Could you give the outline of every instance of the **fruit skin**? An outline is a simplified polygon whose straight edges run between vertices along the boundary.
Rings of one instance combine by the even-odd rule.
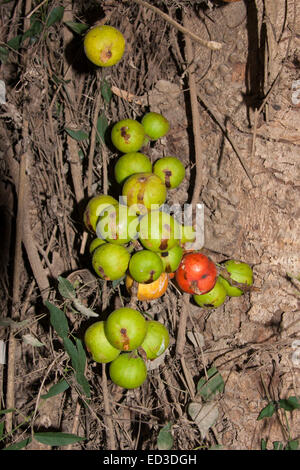
[[[147,329],[146,320],[140,312],[131,308],[124,307],[114,310],[108,317],[104,326],[104,331],[109,342],[116,348],[123,351],[131,351],[139,347],[142,343],[146,335]]]
[[[138,283],[137,296],[138,300],[145,301],[150,301],[159,298],[166,292],[168,285],[168,276],[166,273],[162,273],[158,279],[150,284]],[[126,287],[129,293],[131,293],[132,287],[134,281],[130,275],[127,275],[125,281]]]
[[[158,113],[154,112],[148,112],[143,118],[141,122],[145,130],[146,135],[152,140],[156,140],[166,135],[170,128],[169,121],[162,115]]]
[[[144,142],[145,132],[143,127],[138,121],[131,119],[126,119],[118,122],[113,126],[111,133],[111,139],[114,146],[120,151],[125,154],[133,152],[138,152],[142,147]]]
[[[157,321],[151,320],[147,322],[147,331],[146,336],[141,346],[146,353],[147,359],[152,360],[158,357],[165,352],[169,344],[170,340],[168,331],[166,327],[161,323]]]
[[[180,245],[184,247],[186,243],[190,243],[194,242],[196,238],[196,234],[195,229],[191,226],[185,225],[187,226],[183,225],[181,227],[181,236]]]
[[[87,349],[90,353],[94,361],[101,363],[107,363],[113,361],[120,354],[120,350],[116,349],[110,344],[105,335],[104,328],[104,321],[98,321],[89,326],[86,331],[84,337],[84,341]]]
[[[121,32],[109,25],[104,25],[100,26],[96,26],[89,30],[85,36],[84,41],[84,47],[85,53],[88,59],[97,66],[108,67],[116,64],[122,58],[125,48],[125,40]]]
[[[163,268],[165,272],[170,273],[175,272],[178,268],[180,264],[183,254],[183,248],[178,245],[175,246],[166,252],[158,253],[161,258],[163,264]]]
[[[144,360],[140,357],[131,353],[122,353],[110,364],[109,369],[110,376],[112,381],[119,386],[127,389],[131,389],[139,387],[143,384],[147,377],[147,369]]]
[[[123,184],[126,179],[130,176],[137,173],[152,173],[152,164],[149,158],[145,154],[138,152],[131,152],[121,156],[118,160],[114,168],[114,173],[116,181],[120,184]]]
[[[246,263],[240,261],[234,260],[227,260],[222,264],[230,275],[230,279],[241,284],[240,288],[236,286],[226,279],[221,275],[221,281],[223,285],[227,292],[227,295],[231,297],[237,297],[243,295],[244,291],[253,284],[253,272],[251,267]]]
[[[140,219],[139,233],[139,240],[146,249],[157,252],[164,252],[168,251],[180,243],[180,226],[176,220],[168,213],[160,211],[151,211]]]
[[[96,233],[99,238],[101,238],[110,243],[120,245],[125,244],[132,240],[137,238],[137,229],[139,222],[138,218],[135,213],[132,214],[133,211],[128,209],[128,207],[124,205],[119,204],[108,206],[100,215],[96,227]]]
[[[205,294],[199,295],[193,295],[193,297],[195,301],[199,306],[207,308],[216,308],[222,305],[224,302],[226,298],[227,294],[226,290],[220,280],[220,275],[217,279],[216,283],[212,290]]]
[[[153,167],[153,172],[162,179],[168,189],[173,189],[177,187],[181,184],[184,179],[185,175],[185,167],[179,159],[175,157],[170,156],[168,157],[163,157],[156,161]]]
[[[238,297],[243,295],[243,291],[237,287],[233,286],[225,279],[220,275],[220,281],[225,289],[228,296],[231,297]]]
[[[95,249],[92,255],[92,265],[95,271],[102,279],[109,280],[115,280],[119,279],[124,276],[128,267],[129,262],[130,258],[130,254],[124,246],[106,243],[101,246]]]
[[[117,205],[118,201],[111,196],[107,195],[97,195],[90,199],[85,209],[83,216],[83,221],[85,225],[88,230],[95,233],[96,229],[96,225],[100,214],[104,209],[111,205]]]
[[[89,246],[89,253],[92,254],[96,248],[97,248],[105,243],[105,241],[100,238],[96,238],[93,240],[92,241]]]
[[[209,292],[215,285],[217,278],[217,270],[215,265],[208,257],[201,253],[197,252],[184,254],[179,267],[176,272],[175,278],[177,283],[181,290],[187,293],[200,295]]]
[[[155,253],[148,250],[142,250],[133,254],[130,260],[129,265],[129,270],[130,274],[134,280],[140,283],[150,283],[158,279],[161,274],[163,270],[163,264],[158,254]]]
[[[165,201],[167,196],[167,191],[166,187],[160,178],[152,173],[138,173],[129,177],[125,182],[122,189],[122,195],[127,198],[127,205],[136,207],[136,213],[144,214],[149,210],[151,210],[151,206],[156,205],[157,210]]]

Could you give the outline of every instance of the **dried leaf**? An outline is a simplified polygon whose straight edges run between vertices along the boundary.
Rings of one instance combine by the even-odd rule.
[[[26,344],[28,344],[34,347],[39,347],[46,346],[36,338],[30,334],[26,334],[22,336],[23,342]]]
[[[200,403],[194,402],[189,403],[188,411],[189,415],[198,427],[200,431],[202,439],[204,439],[208,431],[215,423],[218,418],[219,414],[216,402],[207,403],[203,405]]]

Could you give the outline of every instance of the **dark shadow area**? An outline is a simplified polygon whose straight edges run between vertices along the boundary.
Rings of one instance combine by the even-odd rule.
[[[246,26],[248,34],[248,54],[246,66],[246,95],[244,96],[244,100],[247,107],[247,114],[249,125],[250,127],[250,109],[258,109],[264,96],[264,53],[266,37],[265,26],[263,22],[261,34],[261,43],[259,43],[258,16],[257,8],[255,2],[244,0],[247,12]]]

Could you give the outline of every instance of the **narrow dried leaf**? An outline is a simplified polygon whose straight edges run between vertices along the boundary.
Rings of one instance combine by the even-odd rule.
[[[41,342],[36,338],[30,334],[26,334],[22,336],[23,342],[26,344],[28,344],[34,347],[40,347],[45,346],[44,343]]]

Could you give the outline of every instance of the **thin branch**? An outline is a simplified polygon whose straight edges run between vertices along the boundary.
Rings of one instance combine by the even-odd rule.
[[[143,0],[132,0],[136,3],[155,12],[155,13],[159,15],[166,21],[172,25],[180,31],[185,34],[199,43],[203,46],[212,50],[220,50],[223,46],[222,44],[215,41],[208,41],[204,40],[192,32],[186,27],[184,27],[177,22],[168,15],[160,10],[160,9],[148,3]]]

